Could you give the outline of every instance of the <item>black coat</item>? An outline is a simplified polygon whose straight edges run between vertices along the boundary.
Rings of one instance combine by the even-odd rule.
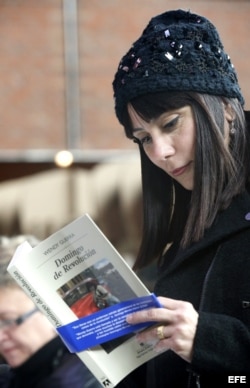
[[[0,387],[3,388],[101,388],[101,386],[81,361],[75,354],[71,354],[66,348],[59,337],[57,337],[42,348],[23,364],[20,367],[12,369],[7,373],[0,375]]]
[[[199,312],[198,326],[194,343],[194,352],[191,365],[187,363],[170,350],[158,356],[132,374],[124,383],[126,387],[169,388],[177,388],[198,387],[196,384],[199,379],[201,388],[210,388],[216,385],[222,387],[228,387],[228,377],[236,375],[246,376],[247,383],[243,386],[250,386],[250,196],[246,193],[234,199],[228,210],[220,213],[213,225],[206,233],[203,239],[186,250],[180,251],[176,254],[174,245],[168,253],[160,269],[160,274],[155,287],[155,294],[191,302]]]

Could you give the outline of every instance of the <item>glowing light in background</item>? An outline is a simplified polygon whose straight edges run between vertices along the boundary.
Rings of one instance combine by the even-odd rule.
[[[66,150],[62,150],[58,152],[57,152],[54,158],[55,164],[59,167],[63,168],[67,168],[67,167],[71,166],[74,160],[73,154],[70,151]]]

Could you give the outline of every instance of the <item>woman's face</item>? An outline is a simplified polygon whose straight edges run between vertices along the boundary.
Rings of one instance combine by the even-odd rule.
[[[174,179],[187,190],[192,190],[194,182],[194,168],[195,140],[196,132],[194,120],[191,108],[188,106],[161,114],[158,118],[154,119],[149,122],[144,121],[135,111],[129,103],[128,111],[132,124],[134,137],[139,140],[143,147],[145,152],[150,160]]]
[[[22,364],[44,345],[56,336],[56,332],[48,320],[39,310],[27,318],[24,322],[19,325],[1,325],[5,320],[15,319],[28,312],[33,310],[35,306],[32,302],[21,289],[15,287],[11,288],[0,288],[0,353],[11,367],[17,367]]]

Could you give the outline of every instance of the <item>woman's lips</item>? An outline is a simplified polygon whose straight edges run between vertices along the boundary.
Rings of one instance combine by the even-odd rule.
[[[183,174],[189,166],[191,163],[191,162],[186,165],[176,169],[171,172],[172,175],[176,177],[177,176],[179,176]]]
[[[11,353],[17,349],[15,347],[11,347],[11,348],[4,349],[3,348],[2,353],[6,355],[10,353]]]

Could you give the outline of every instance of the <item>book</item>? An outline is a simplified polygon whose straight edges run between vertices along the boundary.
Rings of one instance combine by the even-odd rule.
[[[110,388],[114,387],[124,378],[135,369],[158,354],[153,350],[154,344],[147,344],[139,343],[135,338],[136,332],[154,324],[154,322],[136,325],[129,325],[126,321],[126,315],[131,312],[150,307],[160,307],[158,300],[146,287],[94,222],[88,214],[84,214],[47,238],[32,248],[27,241],[18,246],[14,255],[8,266],[8,271],[15,280],[55,327],[64,342],[71,352],[75,352],[102,385]]]

